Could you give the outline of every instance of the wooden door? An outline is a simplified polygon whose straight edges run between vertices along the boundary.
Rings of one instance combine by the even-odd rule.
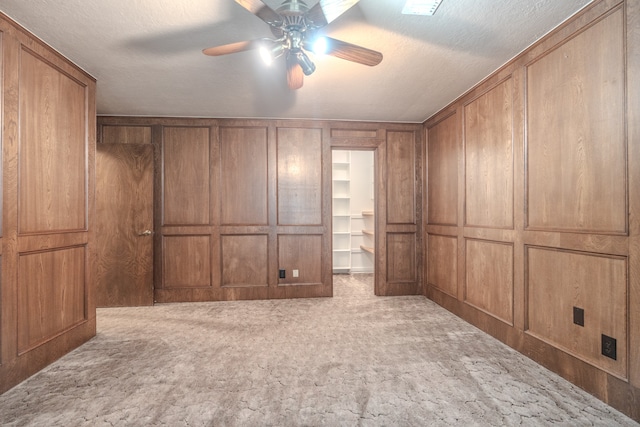
[[[153,305],[153,146],[138,144],[98,144],[96,158],[96,231],[97,253],[97,278],[96,301],[98,307]]]

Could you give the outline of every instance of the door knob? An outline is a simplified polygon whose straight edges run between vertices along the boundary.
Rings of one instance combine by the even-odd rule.
[[[152,231],[147,229],[147,230],[144,231],[140,233],[137,234],[140,236],[148,236],[153,234],[153,232]]]

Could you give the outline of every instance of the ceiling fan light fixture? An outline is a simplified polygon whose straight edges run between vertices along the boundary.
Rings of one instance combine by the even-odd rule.
[[[264,45],[259,48],[259,53],[263,61],[266,65],[271,65],[275,59],[283,55],[285,50],[285,46],[281,43],[277,43],[272,46]]]
[[[301,67],[303,71],[303,73],[307,76],[311,75],[316,69],[316,66],[304,52],[300,50],[299,52],[294,53],[296,61]]]
[[[328,49],[328,42],[326,38],[324,37],[318,37],[318,38],[314,40],[312,44],[311,49],[315,54],[319,55],[323,55],[327,53]]]

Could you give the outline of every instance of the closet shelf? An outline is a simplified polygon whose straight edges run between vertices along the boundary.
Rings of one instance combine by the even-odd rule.
[[[362,211],[362,215],[365,216],[374,216],[374,211]]]
[[[370,230],[363,229],[362,232],[363,234],[372,236],[374,235],[374,231]]]
[[[333,272],[345,272],[349,273],[351,269],[351,215],[351,156],[349,151],[336,151],[332,153],[332,213],[334,230],[332,234],[333,236],[332,248],[333,262]]]
[[[360,248],[363,250],[372,254],[375,252],[373,247],[363,246],[365,245],[360,245]]]

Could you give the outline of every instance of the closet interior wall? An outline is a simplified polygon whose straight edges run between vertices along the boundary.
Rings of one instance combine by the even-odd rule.
[[[332,150],[332,179],[333,273],[374,273],[375,238],[374,171],[374,151]]]

